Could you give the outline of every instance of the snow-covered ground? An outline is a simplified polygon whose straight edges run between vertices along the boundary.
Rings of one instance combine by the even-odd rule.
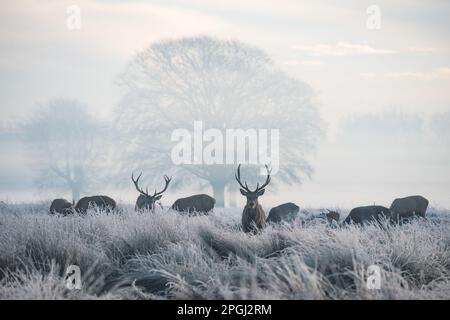
[[[0,204],[0,299],[142,299],[163,298],[213,299],[450,299],[450,211],[429,208],[428,220],[418,220],[399,226],[331,227],[321,219],[315,219],[323,210],[304,209],[292,225],[270,225],[259,235],[250,236],[239,230],[241,208],[217,209],[208,216],[187,217],[167,209],[159,209],[152,213],[136,214],[130,206],[121,206],[119,214],[91,213],[86,216],[56,217],[47,214],[49,204],[44,202],[35,204]],[[63,279],[68,265],[80,266],[82,278],[82,290],[68,290]],[[366,286],[367,268],[371,265],[378,265],[381,269],[380,289],[371,290]],[[343,220],[349,210],[341,210]]]

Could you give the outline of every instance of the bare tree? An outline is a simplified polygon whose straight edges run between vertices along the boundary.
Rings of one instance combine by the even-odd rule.
[[[76,101],[59,99],[49,102],[48,105],[39,107],[25,123],[23,127],[23,134],[28,147],[37,173],[35,180],[38,186],[42,188],[53,188],[71,190],[73,201],[79,200],[81,194],[99,178],[102,158],[102,153],[106,148],[99,148],[99,135],[102,129],[102,123],[89,114],[85,106]]]
[[[117,110],[117,128],[121,134],[122,172],[139,171],[152,172],[157,180],[162,172],[170,172],[174,177],[174,186],[181,181],[191,184],[193,178],[211,186],[218,206],[223,206],[225,186],[232,191],[236,164],[188,164],[174,165],[171,159],[171,150],[175,144],[171,140],[171,133],[177,128],[192,128],[194,121],[202,121],[204,129],[214,128],[223,131],[234,128],[247,129],[280,129],[280,160],[279,181],[298,183],[313,170],[306,159],[321,134],[321,121],[313,101],[313,92],[309,86],[279,70],[264,51],[238,41],[223,41],[208,37],[196,37],[155,43],[135,56],[119,79],[126,92]],[[255,170],[250,180],[258,178]]]

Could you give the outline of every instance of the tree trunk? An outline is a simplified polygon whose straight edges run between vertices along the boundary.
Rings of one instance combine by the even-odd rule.
[[[229,197],[228,206],[233,208],[237,206],[236,195],[237,195],[236,190],[234,187],[228,186],[228,193]]]
[[[73,187],[72,185],[72,199],[74,203],[78,202],[78,201],[80,198],[80,187],[78,185],[74,185]]]
[[[225,183],[224,183],[220,181],[215,181],[212,185],[214,196],[214,197],[216,200],[216,207],[224,207],[224,199],[225,187]]]
[[[73,178],[71,182],[72,194],[72,198],[74,203],[78,202],[80,198],[81,189],[83,188],[84,184],[84,171],[82,166],[75,166],[73,174]]]

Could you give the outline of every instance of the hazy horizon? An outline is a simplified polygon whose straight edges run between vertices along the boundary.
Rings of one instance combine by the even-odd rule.
[[[324,123],[324,136],[313,153],[307,155],[314,170],[312,178],[304,180],[302,185],[284,186],[275,191],[269,188],[261,202],[267,207],[290,200],[302,206],[327,207],[348,207],[375,203],[389,206],[393,198],[420,193],[430,200],[431,205],[450,207],[450,42],[449,25],[450,3],[445,1],[377,1],[380,10],[380,29],[372,30],[366,26],[370,1],[348,1],[338,7],[331,1],[317,1],[310,3],[299,1],[248,1],[219,1],[212,3],[201,0],[187,1],[54,1],[19,0],[0,4],[0,106],[1,110],[0,143],[0,201],[26,201],[65,196],[69,198],[70,193],[62,190],[37,191],[30,159],[18,137],[8,131],[10,125],[13,129],[40,107],[57,98],[75,99],[88,106],[89,113],[110,123],[125,92],[116,82],[136,53],[157,42],[196,36],[209,36],[219,39],[234,39],[249,44],[267,52],[277,67],[293,77],[309,84],[315,93],[314,99]],[[88,191],[94,193],[109,193],[120,201],[133,202],[137,195],[131,182],[120,191],[106,183],[104,188],[98,186]],[[71,31],[67,26],[67,8],[74,4],[80,7],[81,29]],[[191,194],[192,189],[180,188],[164,196],[162,202],[168,206],[176,197]],[[236,195],[240,205],[244,197]]]

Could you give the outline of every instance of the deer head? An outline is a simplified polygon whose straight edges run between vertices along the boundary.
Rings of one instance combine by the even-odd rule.
[[[270,175],[271,171],[266,164],[265,167],[267,171],[267,176],[266,181],[262,184],[264,185],[259,186],[259,182],[257,185],[255,190],[250,190],[246,182],[245,181],[242,185],[240,174],[240,169],[241,165],[239,164],[235,178],[241,187],[240,191],[242,195],[246,197],[247,198],[247,202],[246,206],[253,209],[257,207],[258,203],[258,197],[263,195],[265,191],[265,187],[270,183],[271,179]]]
[[[142,188],[139,187],[139,180],[142,174],[142,171],[141,173],[135,180],[133,173],[131,178],[134,184],[136,189],[140,194],[140,195],[137,200],[135,209],[138,210],[148,209],[152,210],[154,207],[155,202],[161,199],[162,195],[167,189],[170,182],[172,178],[170,178],[166,175],[164,175],[165,185],[163,189],[157,193],[156,188],[153,195],[149,195],[148,192],[148,188],[147,186],[145,193]]]

